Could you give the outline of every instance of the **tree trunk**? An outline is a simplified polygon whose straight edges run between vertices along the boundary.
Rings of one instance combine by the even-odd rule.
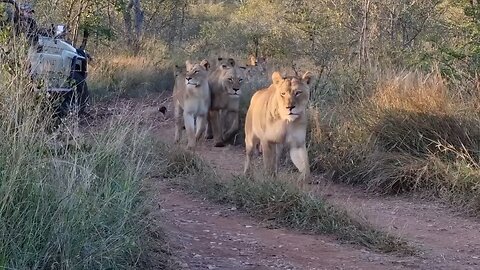
[[[78,12],[74,20],[74,25],[72,31],[73,31],[72,38],[72,45],[75,46],[77,42],[80,24],[80,23],[82,16],[83,13],[86,8],[85,7],[85,3],[81,2],[80,5]]]
[[[133,0],[133,5],[135,17],[135,41],[140,43],[143,37],[143,30],[144,16],[144,12],[141,7],[140,0]]]
[[[370,0],[364,0],[363,11],[364,11],[363,16],[363,21],[360,38],[359,45],[359,66],[361,70],[362,65],[367,61],[368,57],[367,43],[368,29],[368,23],[370,4]]]
[[[72,0],[70,3],[67,15],[67,21],[66,23],[68,28],[71,29],[73,28],[73,12],[74,6],[76,2],[77,1]]]
[[[129,2],[123,11],[124,22],[125,26],[125,32],[127,40],[128,45],[131,46],[132,44],[132,36],[133,38],[132,27],[131,16],[130,11],[131,7],[130,2]]]
[[[188,6],[187,6],[188,4],[186,0],[185,2],[182,6],[181,14],[181,18],[179,34],[179,44],[182,43],[183,39],[185,24],[185,20],[186,10]]]
[[[134,51],[137,51],[141,41],[143,37],[143,33],[144,13],[141,7],[140,0],[130,0],[123,12],[125,28],[127,39],[129,46],[133,47]],[[132,27],[132,22],[131,11],[133,8],[135,21],[134,22],[134,30]]]
[[[254,44],[254,55],[257,60],[259,56],[259,37],[255,36],[254,36],[253,40]]]

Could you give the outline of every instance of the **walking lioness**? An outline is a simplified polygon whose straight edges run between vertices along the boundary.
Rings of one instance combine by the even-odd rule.
[[[290,148],[290,158],[301,173],[300,179],[303,183],[310,177],[310,171],[308,157],[306,147],[306,137],[307,121],[306,108],[308,103],[312,76],[310,72],[305,73],[302,78],[295,76],[283,78],[278,71],[272,74],[272,85],[268,88],[257,91],[252,97],[245,121],[245,133],[246,155],[245,167],[244,171],[246,175],[251,175],[252,157],[256,147],[259,143],[262,147],[264,166],[268,173],[276,174],[277,170],[278,157],[277,146],[283,145]]]
[[[218,60],[217,68],[210,73],[208,81],[211,93],[211,107],[210,107],[208,123],[210,129],[207,133],[207,139],[213,134],[214,144],[215,147],[223,147],[225,144],[225,140],[231,137],[238,130],[238,121],[233,121],[238,118],[232,117],[231,113],[236,111],[238,116],[237,104],[235,104],[235,99],[240,97],[241,88],[243,81],[244,67],[238,67],[233,58],[227,58],[219,57]],[[224,130],[226,117],[231,118],[232,123],[229,125],[227,130]]]
[[[207,60],[204,60],[200,63],[192,63],[186,60],[186,71],[184,75],[182,72],[177,72],[173,94],[173,100],[175,108],[175,143],[179,143],[183,124],[185,127],[188,140],[187,148],[192,149],[196,146],[196,142],[202,135],[205,129],[207,121],[207,117],[211,101],[208,81],[209,67],[210,66]]]

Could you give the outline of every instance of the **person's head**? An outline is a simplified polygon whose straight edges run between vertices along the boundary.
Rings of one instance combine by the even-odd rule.
[[[21,16],[26,17],[32,17],[35,12],[30,3],[24,3],[19,6],[21,14]]]

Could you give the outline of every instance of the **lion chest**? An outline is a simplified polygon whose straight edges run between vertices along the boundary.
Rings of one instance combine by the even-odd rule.
[[[212,80],[209,80],[209,83],[211,95],[211,110],[222,110],[227,108],[229,101],[229,96],[228,91],[223,84],[216,79]]]
[[[229,101],[229,97],[228,93],[220,92],[215,92],[217,93],[212,93],[212,100],[211,109],[214,110],[226,109],[228,107]]]
[[[285,139],[288,131],[287,124],[285,121],[267,121],[263,127],[262,125],[261,131],[257,133],[263,133],[261,137],[268,141],[278,143],[282,143]]]
[[[208,112],[209,107],[210,103],[210,99],[208,95],[189,95],[187,94],[184,98],[184,104],[183,108],[185,112],[186,113],[196,115],[206,115]]]
[[[295,122],[290,122],[283,120],[274,121],[269,123],[264,129],[263,134],[264,132],[264,137],[267,141],[275,143],[300,144],[305,142],[306,132],[306,128],[301,125]]]
[[[228,104],[227,109],[227,111],[232,112],[238,112],[239,110],[240,104],[240,100],[239,96],[231,96],[230,95]]]

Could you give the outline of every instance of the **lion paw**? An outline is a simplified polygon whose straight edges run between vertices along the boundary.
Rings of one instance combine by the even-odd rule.
[[[216,142],[214,145],[214,147],[225,147],[225,146],[224,142]]]

